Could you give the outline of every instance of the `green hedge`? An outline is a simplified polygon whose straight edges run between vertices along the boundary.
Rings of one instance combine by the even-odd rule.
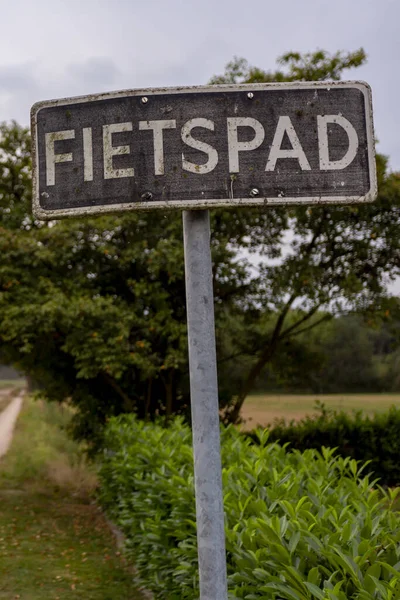
[[[269,441],[278,441],[282,444],[289,444],[291,448],[303,451],[307,449],[315,449],[320,450],[324,447],[336,448],[338,453],[342,456],[369,463],[368,469],[375,478],[379,478],[380,484],[393,487],[400,485],[400,410],[395,407],[384,413],[367,416],[360,411],[350,414],[326,410],[323,404],[316,404],[320,414],[307,417],[301,421],[288,424],[283,421],[276,421],[269,429]],[[258,433],[251,433],[250,437],[257,441]]]
[[[267,442],[266,432],[256,445],[232,428],[222,430],[222,452],[229,588],[231,598],[275,600],[395,600],[400,598],[400,514],[393,509],[399,490],[384,491],[360,473],[356,461],[337,456],[329,449],[288,452],[284,447]],[[140,422],[131,417],[124,416],[110,420],[106,435],[106,447],[100,474],[100,501],[110,516],[126,535],[127,553],[138,569],[142,580],[158,599],[177,600],[198,598],[194,489],[190,429],[178,420],[166,429],[158,425]]]

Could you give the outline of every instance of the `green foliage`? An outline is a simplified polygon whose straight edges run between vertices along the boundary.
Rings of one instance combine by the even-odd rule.
[[[228,570],[230,597],[251,600],[397,600],[400,592],[400,515],[392,510],[400,489],[385,492],[363,475],[354,459],[333,456],[335,451],[324,448],[320,453],[314,450],[288,452],[285,448],[268,442],[268,432],[263,432],[256,446],[231,427],[222,431],[222,451]],[[156,598],[195,599],[198,595],[194,489],[190,429],[180,421],[174,421],[167,430],[159,425],[140,422],[130,416],[110,420],[107,431],[101,476],[100,501],[126,535],[128,554],[134,561],[146,586],[154,592]]]
[[[215,76],[210,80],[211,84],[261,83],[266,82],[299,81],[339,80],[343,71],[347,69],[356,68],[363,65],[367,59],[365,51],[361,48],[350,53],[338,52],[331,54],[323,50],[303,54],[296,52],[287,52],[276,60],[286,70],[265,71],[257,67],[250,66],[247,59],[236,57],[227,64],[223,75]]]
[[[121,557],[112,534],[103,516],[91,500],[97,483],[95,471],[88,465],[82,448],[68,438],[63,428],[70,418],[70,411],[56,405],[33,401],[28,395],[19,414],[10,450],[0,461],[0,598],[36,600],[53,599],[72,600],[144,600],[133,581],[132,572]]]
[[[43,397],[59,401],[69,400],[76,408],[74,435],[101,442],[102,429],[108,417],[125,412],[134,412],[140,417],[154,419],[156,415],[187,414],[189,401],[184,277],[181,217],[179,213],[136,213],[46,224],[33,220],[29,210],[31,195],[30,140],[28,131],[13,123],[1,126],[0,135],[0,296],[0,360],[13,365],[40,384]],[[371,206],[263,208],[213,211],[211,224],[221,407],[226,421],[237,421],[244,401],[265,369],[291,348],[293,357],[306,358],[295,337],[320,324],[318,316],[329,308],[335,315],[384,304],[387,280],[400,274],[400,178],[387,172],[385,158],[378,155],[379,201]],[[290,53],[281,59],[284,69],[272,75],[249,67],[244,60],[234,61],[226,75],[230,81],[249,81],[339,78],[344,69],[361,65],[365,59],[363,51],[332,55],[319,51],[304,55]],[[256,253],[262,260],[257,272],[242,254]]]
[[[2,359],[13,364],[40,383],[43,396],[51,400],[69,399],[78,409],[75,419],[75,435],[97,440],[107,416],[132,411],[143,417],[187,411],[188,399],[187,350],[182,232],[180,215],[171,212],[167,215],[137,215],[57,223],[27,232],[2,228],[0,242],[1,253],[8,258],[0,264],[0,334]],[[233,264],[235,253],[230,247],[244,238],[255,222],[242,220],[227,231],[225,226],[217,227],[220,214],[213,217],[217,233],[212,240],[214,261],[217,323],[223,323],[241,309],[235,307],[252,287],[246,264]],[[221,339],[221,348],[228,343]]]
[[[394,392],[400,390],[399,364],[399,341],[400,320],[397,313],[395,303],[392,303],[393,315],[387,310],[383,319],[379,317],[379,309],[375,308],[374,323],[370,319],[370,314],[334,316],[328,312],[318,312],[310,321],[311,329],[283,341],[272,358],[265,373],[260,377],[256,388],[258,392],[305,393],[327,394],[334,393],[357,393]],[[288,315],[288,324],[299,318],[298,310]],[[320,324],[314,327],[316,320]]]
[[[283,420],[277,420],[269,428],[269,440],[285,444],[300,451],[315,449],[321,451],[323,447],[335,448],[341,456],[368,463],[367,471],[372,472],[373,476],[379,478],[381,483],[390,486],[400,486],[400,410],[393,406],[388,412],[378,413],[373,416],[364,415],[360,410],[351,414],[329,410],[322,404],[317,402],[319,413],[309,416],[298,422],[293,421],[288,424]],[[249,434],[256,442],[259,436],[257,432]]]
[[[28,129],[20,126],[14,120],[10,124],[0,123],[0,225],[7,228],[16,229],[22,228],[29,231],[34,224],[31,212],[31,141]]]
[[[385,372],[379,372],[378,360],[385,356],[374,352],[374,345],[379,346],[379,332],[384,337],[384,331],[375,331],[365,325],[361,317],[347,316],[336,320],[325,343],[323,347],[324,362],[318,374],[318,378],[314,390],[319,392],[334,393],[343,391],[350,392],[373,392],[385,389]]]

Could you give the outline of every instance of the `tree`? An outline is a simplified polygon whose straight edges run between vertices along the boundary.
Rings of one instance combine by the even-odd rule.
[[[387,294],[385,286],[388,279],[399,275],[400,255],[399,241],[396,234],[400,221],[400,179],[396,174],[386,174],[385,161],[381,158],[379,162],[379,197],[376,203],[369,205],[346,207],[297,208],[289,211],[292,238],[286,255],[278,266],[265,263],[260,268],[259,300],[262,306],[268,306],[275,316],[273,326],[260,336],[258,352],[235,401],[227,410],[226,419],[234,421],[238,419],[243,402],[258,378],[283,341],[317,326],[331,316],[356,311],[365,311]],[[323,314],[319,320],[311,319],[319,312],[329,307],[329,315]],[[297,308],[298,319],[288,323],[293,307]]]
[[[140,417],[152,418],[157,414],[169,415],[175,412],[187,412],[189,398],[183,254],[181,218],[180,213],[136,214],[47,223],[34,222],[27,211],[30,198],[30,179],[22,168],[18,173],[18,185],[26,190],[26,199],[11,198],[13,202],[19,201],[19,219],[2,224],[0,242],[3,260],[0,264],[0,350],[3,361],[14,365],[40,384],[41,394],[51,400],[69,399],[76,406],[75,431],[78,436],[95,437],[108,415],[134,410]],[[236,248],[263,239],[264,214],[239,219],[239,214],[220,211],[213,216],[213,229],[218,232],[212,238],[217,321],[226,323],[230,308],[237,313],[249,302],[253,284],[250,280],[246,262],[236,262]],[[282,225],[278,215],[269,232],[271,249]],[[21,148],[29,143],[28,131],[18,128]],[[4,148],[8,143],[6,135],[14,135],[14,125],[4,127]],[[12,153],[4,152],[2,158],[6,166],[14,159]],[[11,187],[4,167],[3,184]]]
[[[39,223],[34,221],[31,211],[32,190],[31,185],[31,141],[28,129],[20,126],[14,120],[10,124],[0,123],[0,224],[9,229],[23,229],[28,230]]]
[[[329,393],[346,392],[381,392],[381,384],[374,354],[374,332],[369,329],[359,316],[348,315],[332,320],[330,333],[321,349],[325,359],[319,370],[319,389]]]
[[[79,221],[67,221],[27,232],[1,229],[0,248],[3,256],[8,256],[0,265],[0,332],[3,359],[30,375],[41,384],[42,394],[49,399],[57,400],[69,397],[79,410],[76,417],[77,432],[86,437],[93,437],[107,415],[133,411],[144,418],[186,410],[188,402],[187,351],[183,254],[180,216],[173,213],[165,216],[136,214]],[[232,264],[233,250],[228,250],[222,234],[214,243],[214,266],[216,274],[216,301],[225,314],[234,297],[236,301],[251,288],[245,267]]]
[[[400,176],[387,173],[387,158],[377,155],[379,198],[373,205],[346,207],[303,207],[286,209],[291,235],[286,254],[280,254],[281,261],[278,266],[266,262],[260,265],[259,284],[259,302],[274,314],[273,325],[268,317],[269,328],[263,330],[262,315],[257,350],[252,364],[242,382],[237,396],[225,411],[225,420],[237,422],[242,404],[266,366],[272,359],[283,342],[317,326],[331,316],[357,310],[365,310],[386,295],[385,283],[399,274],[400,245],[396,234],[400,221]],[[271,73],[248,65],[247,61],[236,58],[228,64],[225,74],[213,79],[212,83],[312,80],[339,79],[343,70],[362,65],[366,59],[365,52],[361,49],[352,53],[338,53],[331,55],[323,51],[302,55],[291,52],[277,60],[287,70]],[[319,321],[313,318],[318,312],[329,307],[330,315],[324,314]],[[288,324],[293,312],[293,307],[297,307],[298,318]]]
[[[328,313],[318,313],[312,318],[317,322],[324,316],[329,317],[325,322],[281,343],[256,385],[257,392],[290,393],[362,393],[399,391],[398,365],[400,342],[399,336],[400,322],[396,302],[392,302],[392,312],[387,307],[382,313],[375,306],[373,322],[368,314],[351,314],[335,317]]]
[[[4,205],[0,243],[0,351],[4,361],[15,365],[40,383],[44,397],[61,401],[67,398],[76,406],[75,432],[78,436],[96,438],[108,416],[130,410],[145,418],[187,411],[189,398],[181,215],[177,213],[140,213],[43,224],[32,220],[27,208],[30,197],[29,155],[17,148],[29,148],[29,134],[13,124],[2,128],[0,162],[3,189],[12,190],[0,198]],[[245,398],[267,365],[290,343],[294,349],[297,338],[333,315],[366,308],[385,299],[385,278],[399,273],[399,244],[398,240],[400,177],[387,173],[385,158],[378,157],[380,200],[372,206],[215,210],[212,214],[212,244],[221,404],[225,420],[237,421]],[[287,54],[280,77],[337,78],[343,69],[363,63],[363,51],[352,54],[330,56],[321,52],[303,57]],[[240,253],[244,250],[262,257],[257,274]],[[13,181],[7,168],[9,164],[20,164]],[[238,70],[228,77],[242,77]],[[15,135],[15,146],[8,145]]]
[[[210,84],[262,83],[277,82],[310,81],[339,80],[344,70],[362,66],[366,61],[366,52],[361,48],[357,51],[346,53],[338,51],[331,55],[323,50],[318,50],[312,53],[301,54],[296,52],[289,52],[278,58],[278,64],[287,70],[266,71],[250,65],[246,59],[237,57],[227,64],[224,74],[212,77]]]

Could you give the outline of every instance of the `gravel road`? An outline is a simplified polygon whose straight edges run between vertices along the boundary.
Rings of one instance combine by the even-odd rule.
[[[17,418],[22,406],[24,393],[20,391],[20,394],[14,399],[9,404],[0,414],[0,457],[6,453],[11,443],[13,432]]]

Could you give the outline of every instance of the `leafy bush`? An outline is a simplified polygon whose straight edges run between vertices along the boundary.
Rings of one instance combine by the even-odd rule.
[[[400,410],[395,407],[384,413],[368,416],[359,411],[350,415],[344,412],[328,411],[322,403],[317,403],[320,414],[309,416],[298,422],[285,423],[283,420],[275,422],[270,428],[269,439],[302,451],[311,448],[320,450],[324,447],[336,448],[340,456],[353,458],[358,461],[369,462],[368,471],[372,472],[374,477],[379,478],[381,485],[394,486],[400,485]],[[250,433],[253,440],[258,441],[258,433]]]
[[[393,510],[399,490],[384,491],[362,474],[355,460],[334,455],[331,449],[299,451],[268,443],[268,432],[262,433],[258,445],[231,428],[222,430],[222,452],[229,588],[231,598],[275,600],[395,600],[400,598],[400,515]],[[167,427],[136,421],[131,415],[111,419],[106,434],[106,448],[100,475],[100,501],[112,518],[122,529],[126,537],[127,553],[133,559],[146,586],[154,592],[156,598],[172,600],[198,598],[194,488],[190,429],[179,420]]]

